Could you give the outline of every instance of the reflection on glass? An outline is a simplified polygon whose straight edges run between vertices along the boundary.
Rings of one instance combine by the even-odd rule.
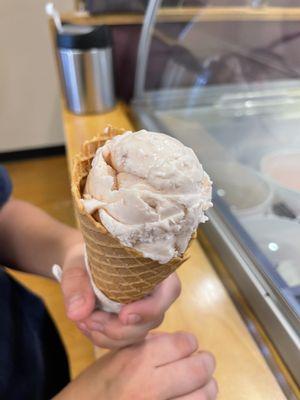
[[[266,2],[253,1],[222,2],[223,6],[245,6],[242,18],[233,18],[234,10],[229,8],[222,20],[218,9],[198,5],[193,14],[176,23],[158,22],[153,29],[144,88],[144,96],[147,111],[161,128],[193,147],[214,181],[215,195],[225,201],[234,217],[248,233],[272,264],[273,269],[262,266],[274,285],[278,285],[284,297],[289,287],[299,287],[300,261],[299,247],[300,239],[300,139],[299,133],[300,115],[300,33],[299,22],[272,17],[272,8],[267,9],[265,20],[253,18],[253,7],[265,6]],[[205,4],[220,6],[216,0]],[[285,6],[296,6],[293,2],[285,2]],[[271,6],[281,6],[282,2],[276,1]],[[163,1],[162,7],[169,4]],[[300,304],[296,311],[300,313]]]

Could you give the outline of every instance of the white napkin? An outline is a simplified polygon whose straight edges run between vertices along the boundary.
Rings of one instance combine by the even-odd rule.
[[[114,313],[118,314],[122,308],[122,304],[119,303],[111,300],[107,297],[105,295],[102,291],[98,289],[93,281],[87,258],[86,249],[85,250],[85,264],[91,283],[92,286],[97,299],[96,308],[102,310],[106,312]],[[59,265],[55,264],[52,268],[52,272],[54,276],[57,280],[59,282],[61,282],[62,273],[62,269]]]

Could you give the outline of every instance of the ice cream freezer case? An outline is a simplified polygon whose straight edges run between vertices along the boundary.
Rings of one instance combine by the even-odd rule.
[[[194,150],[213,180],[213,209],[208,211],[210,222],[201,228],[212,245],[216,249],[226,268],[243,294],[295,379],[300,385],[300,158],[300,58],[295,50],[300,43],[300,8],[296,7],[291,15],[289,8],[256,7],[254,3],[234,10],[228,7],[224,13],[215,15],[217,9],[197,7],[183,23],[165,23],[158,20],[159,11],[164,2],[152,1],[148,7],[139,45],[134,99],[132,103],[132,110],[139,126],[151,130],[165,132],[177,138]]]
[[[197,105],[197,91],[193,91],[193,105],[186,106],[188,97],[191,102],[191,95],[184,90],[160,92],[159,96],[154,92],[142,101],[133,102],[134,113],[141,127],[156,131],[165,132],[177,138],[194,150],[210,175],[214,184],[213,197],[214,209],[208,212],[210,223],[201,227],[221,257],[226,267],[232,275],[287,364],[299,382],[300,286],[300,203],[299,179],[300,167],[300,136],[297,134],[300,122],[300,81],[294,85],[294,95],[287,102],[281,101],[290,83],[281,83],[277,85],[278,97],[266,99],[259,92],[255,92],[255,85],[247,95],[251,98],[246,106],[241,107],[240,93],[233,87],[227,88],[230,95],[222,102],[211,105],[212,97],[219,98],[218,90],[214,88],[202,89],[198,94],[198,100],[201,105]],[[202,101],[209,98],[209,103],[206,107]]]

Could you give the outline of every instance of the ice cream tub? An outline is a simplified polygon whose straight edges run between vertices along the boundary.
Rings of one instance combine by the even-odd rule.
[[[300,150],[292,150],[288,149],[269,153],[263,156],[260,162],[260,169],[263,175],[266,176],[274,188],[279,198],[298,216],[300,216]]]
[[[229,206],[233,213],[239,216],[264,215],[270,210],[273,196],[270,184],[254,170],[246,167],[236,162],[216,162],[218,161],[209,164],[208,169],[214,183],[214,185],[217,195],[223,198]]]
[[[294,287],[300,285],[300,249],[299,245],[300,239],[300,224],[293,220],[271,216],[266,217],[260,217],[246,218],[242,220],[242,223],[247,232],[251,235],[261,250],[272,263],[280,276],[289,287]]]

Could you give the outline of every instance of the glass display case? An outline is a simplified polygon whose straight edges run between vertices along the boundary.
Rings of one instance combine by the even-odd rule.
[[[300,9],[298,1],[250,1],[206,1],[201,5],[171,10],[168,19],[164,1],[150,1],[147,11],[140,41],[133,108],[136,117],[142,127],[168,133],[193,148],[214,182],[213,210],[209,212],[210,224],[201,227],[215,247],[288,366],[296,380],[300,383],[300,130]]]

